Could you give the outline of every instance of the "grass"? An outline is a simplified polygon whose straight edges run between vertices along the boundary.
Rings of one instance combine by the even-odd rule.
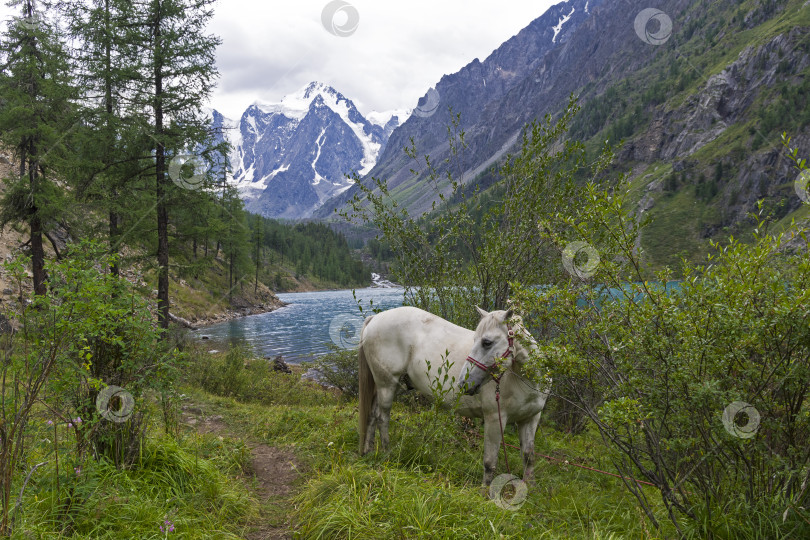
[[[168,538],[241,538],[258,524],[282,526],[292,520],[296,537],[345,539],[410,538],[528,538],[555,539],[672,538],[677,535],[654,488],[643,487],[661,529],[656,530],[618,478],[579,468],[572,464],[613,472],[612,453],[591,428],[578,436],[556,430],[546,413],[536,436],[536,483],[514,509],[503,508],[481,492],[482,421],[459,418],[448,411],[434,409],[411,393],[400,394],[392,410],[390,451],[357,455],[357,402],[338,393],[267,368],[266,362],[249,358],[243,349],[216,355],[192,350],[192,361],[185,371],[184,398],[210,415],[221,415],[233,436],[200,435],[190,429],[173,436],[164,435],[162,423],[152,422],[138,464],[122,471],[105,462],[73,463],[68,442],[60,452],[60,488],[57,493],[53,463],[37,470],[26,490],[15,533],[16,538],[164,538],[158,527],[168,519],[176,530]],[[290,498],[278,496],[259,504],[245,476],[251,458],[247,440],[294,452],[301,475]],[[29,463],[49,460],[51,430],[41,414],[29,429],[33,444]],[[712,523],[713,531],[724,529],[734,538],[737,516],[748,507],[729,512],[723,524]],[[518,450],[508,449],[512,474],[523,475]],[[506,426],[507,443],[518,446],[514,426]],[[759,530],[765,535],[771,522],[763,514]],[[688,538],[705,536],[695,527],[686,530]],[[506,473],[501,452],[497,474]],[[159,418],[156,404],[150,404],[152,418]]]
[[[294,521],[299,535],[304,538],[655,538],[672,535],[662,506],[655,509],[664,530],[657,533],[645,519],[634,498],[627,492],[619,479],[541,458],[536,463],[537,486],[529,490],[527,500],[515,511],[503,509],[480,493],[482,472],[481,421],[464,420],[447,412],[414,405],[414,399],[407,394],[396,402],[392,411],[390,452],[358,456],[356,402],[318,388],[284,394],[283,385],[266,385],[274,389],[259,402],[238,396],[216,396],[199,389],[187,389],[193,399],[225,418],[232,429],[253,440],[293,450],[306,470],[294,501]],[[536,452],[612,472],[610,456],[594,431],[575,436],[558,431],[543,421],[536,437]],[[509,458],[513,474],[522,475],[518,450],[510,449]],[[514,427],[507,428],[507,442],[518,445]],[[661,498],[650,488],[646,493],[653,502]],[[498,473],[506,472],[501,455]],[[281,376],[270,371],[265,375],[271,379]]]
[[[68,446],[60,450],[59,489],[56,488],[56,462],[48,452],[51,447],[48,437],[53,430],[40,422],[33,437],[38,443],[32,447],[31,462],[49,460],[48,465],[38,469],[27,486],[14,532],[13,538],[164,538],[159,528],[168,519],[176,529],[169,537],[196,539],[217,538],[240,538],[244,524],[255,513],[256,503],[245,484],[235,479],[247,464],[249,452],[244,442],[207,435],[190,434],[174,438],[162,435],[158,425],[152,425],[138,463],[130,469],[118,469],[109,462],[86,459],[80,463],[71,461],[71,452]]]

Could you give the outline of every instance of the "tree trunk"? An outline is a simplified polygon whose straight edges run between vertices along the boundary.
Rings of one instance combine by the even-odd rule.
[[[112,80],[111,41],[111,37],[107,36],[105,40],[105,107],[107,115],[106,124],[109,139],[106,142],[107,145],[112,144],[114,138],[110,125],[110,121],[113,113],[112,90]],[[119,215],[114,209],[113,205],[117,199],[117,190],[112,186],[110,194],[111,198],[109,202],[111,206],[109,213],[109,237],[110,253],[113,255],[117,254],[118,248],[118,241],[120,233],[119,226]],[[108,32],[110,28],[110,9],[109,0],[105,0],[105,28]],[[114,259],[111,263],[110,268],[110,273],[118,278],[120,274],[118,261]],[[110,155],[105,155],[105,161],[109,163]]]
[[[165,146],[163,140],[163,107],[162,100],[163,72],[162,74],[163,59],[161,27],[162,18],[160,9],[161,3],[155,2],[157,10],[154,16],[154,47],[155,55],[154,76],[155,96],[154,94],[155,133],[157,137],[156,154],[156,183],[158,244],[157,249],[158,275],[158,321],[161,328],[168,329],[169,323],[169,274],[168,225],[168,209],[165,199],[166,177]]]
[[[43,235],[41,218],[39,214],[36,200],[34,198],[29,209],[29,221],[32,265],[33,287],[35,295],[45,295],[47,291],[46,281],[47,279],[44,268],[44,263],[45,257],[43,243]],[[37,193],[37,171],[35,162],[30,162],[28,173],[32,193]]]

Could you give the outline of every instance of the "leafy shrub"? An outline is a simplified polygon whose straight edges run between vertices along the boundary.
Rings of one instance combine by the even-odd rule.
[[[333,398],[320,386],[311,381],[304,380],[296,373],[289,374],[273,371],[267,360],[260,358],[253,358],[249,351],[236,346],[223,355],[212,355],[197,347],[192,347],[190,353],[190,359],[186,375],[186,382],[213,394],[226,397],[232,397],[240,401],[248,403],[299,405],[318,405],[332,402]]]
[[[514,300],[526,314],[524,321],[535,329],[545,329],[540,347],[532,362],[540,373],[551,370],[556,392],[568,392],[612,447],[619,472],[652,482],[659,490],[674,525],[684,534],[694,530],[701,537],[735,537],[738,530],[768,530],[767,537],[807,536],[806,501],[810,458],[805,450],[810,444],[810,417],[807,413],[810,372],[810,261],[805,254],[785,252],[788,236],[766,234],[767,223],[760,219],[750,244],[732,238],[723,246],[715,243],[705,265],[684,264],[682,282],[670,286],[670,271],[659,272],[656,282],[645,280],[636,243],[639,223],[626,213],[626,191],[600,191],[589,186],[588,218],[569,225],[597,248],[602,260],[592,282],[580,279],[542,289],[519,288]],[[636,485],[627,484],[657,527],[648,501]]]
[[[330,345],[330,353],[318,357],[312,362],[303,363],[304,367],[315,370],[322,381],[341,390],[346,397],[356,397],[359,391],[358,354],[356,350],[341,349],[335,345]]]

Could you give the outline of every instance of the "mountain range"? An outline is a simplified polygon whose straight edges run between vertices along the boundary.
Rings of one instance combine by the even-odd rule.
[[[277,103],[257,102],[249,106],[237,122],[227,118],[216,110],[212,110],[213,125],[231,144],[230,167],[233,172],[233,181],[249,211],[268,217],[295,219],[308,217],[328,199],[345,191],[353,184],[346,177],[353,173],[364,175],[370,171],[391,134],[408,112],[402,111],[372,114],[367,119],[358,111],[353,102],[328,85],[313,82]]]
[[[356,170],[365,184],[374,177],[384,179],[397,202],[417,216],[430,209],[437,194],[403,151],[412,138],[418,155],[429,155],[441,175],[447,171],[450,152],[446,129],[457,115],[467,143],[459,176],[486,189],[505,155],[516,150],[527,122],[559,114],[573,94],[581,107],[569,133],[593,149],[607,141],[619,146],[616,169],[632,171],[631,182],[639,210],[656,218],[641,241],[651,257],[662,264],[677,264],[680,254],[700,254],[709,239],[750,229],[747,217],[762,199],[768,212],[783,225],[792,218],[805,219],[810,213],[793,191],[795,174],[778,138],[786,130],[806,156],[810,140],[810,13],[804,0],[635,1],[569,0],[552,7],[482,61],[477,58],[455,73],[446,75],[427,91],[412,114],[398,114],[383,126],[350,114],[350,100],[333,97],[319,101],[306,98],[307,91],[290,100],[298,114],[279,112],[282,107],[253,105],[240,120],[241,157],[233,162],[240,188],[251,210],[274,216],[329,218],[356,192],[344,174]],[[274,149],[283,142],[300,157],[295,167]],[[277,144],[249,134],[268,131],[271,125]],[[362,133],[366,139],[340,143],[342,137]],[[330,96],[339,95],[321,85],[309,85]],[[323,130],[327,118],[332,118],[329,138]],[[335,102],[346,107],[343,117],[335,111]],[[327,179],[329,190],[319,189],[319,178]]]

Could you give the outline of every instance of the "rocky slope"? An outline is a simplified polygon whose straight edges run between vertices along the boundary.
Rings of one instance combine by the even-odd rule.
[[[414,116],[392,134],[388,146],[364,182],[373,176],[387,180],[393,196],[416,215],[429,210],[437,195],[425,182],[424,170],[415,176],[401,147],[413,135],[420,155],[429,155],[441,174],[449,170],[446,129],[450,121],[446,106],[459,113],[468,148],[461,164],[453,164],[456,178],[460,169],[465,182],[486,182],[487,173],[507,151],[515,151],[518,138],[528,121],[559,113],[573,93],[582,107],[570,133],[593,148],[607,140],[624,144],[618,155],[617,168],[647,172],[633,177],[639,189],[640,210],[651,212],[661,224],[646,234],[645,243],[656,262],[677,264],[679,250],[670,245],[677,240],[681,252],[697,253],[707,238],[743,231],[760,198],[776,219],[805,218],[806,210],[792,189],[796,171],[779,143],[779,133],[788,131],[804,157],[810,153],[810,14],[805,0],[723,0],[712,2],[667,1],[571,2],[559,3],[483,61],[476,61],[439,81],[435,88],[441,103],[432,116]],[[326,217],[355,193],[353,188],[325,205],[316,215]],[[642,18],[652,5],[656,18]],[[553,36],[561,20],[560,32]]]

